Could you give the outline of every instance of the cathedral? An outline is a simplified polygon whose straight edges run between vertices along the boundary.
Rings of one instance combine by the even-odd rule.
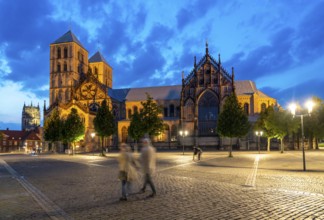
[[[163,109],[162,117],[164,122],[165,131],[154,138],[155,145],[172,147],[181,144],[190,146],[194,144],[209,146],[220,145],[220,138],[216,135],[217,119],[227,96],[235,91],[239,101],[242,105],[251,122],[255,121],[259,113],[271,105],[276,105],[276,99],[268,96],[256,88],[255,83],[249,80],[235,81],[234,68],[229,72],[222,66],[220,54],[216,60],[209,52],[207,42],[204,56],[197,62],[195,57],[192,71],[186,76],[182,73],[182,85],[134,88],[113,89],[113,70],[101,53],[97,52],[89,58],[88,52],[72,32],[68,31],[50,45],[50,102],[48,108],[44,103],[44,118],[48,117],[54,108],[58,108],[62,117],[66,117],[72,108],[76,108],[85,124],[86,130],[81,148],[85,151],[93,150],[93,136],[94,130],[93,121],[98,107],[105,98],[113,111],[118,127],[117,135],[106,140],[105,145],[116,145],[122,142],[133,142],[128,135],[128,128],[130,124],[130,117],[135,111],[139,111],[142,107],[141,102],[146,101],[146,93],[150,94],[153,98]],[[188,135],[184,138],[179,135],[179,131],[186,131]]]
[[[34,130],[40,126],[40,109],[39,105],[35,106],[34,107],[32,103],[31,104],[30,106],[24,104],[22,112],[22,131],[27,131]]]

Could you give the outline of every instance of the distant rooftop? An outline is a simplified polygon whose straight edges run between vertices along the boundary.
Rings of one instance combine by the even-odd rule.
[[[73,33],[70,29],[68,32],[67,32],[59,38],[52,43],[53,44],[58,44],[63,43],[74,42],[81,46],[81,47],[85,49],[83,45],[81,43]]]

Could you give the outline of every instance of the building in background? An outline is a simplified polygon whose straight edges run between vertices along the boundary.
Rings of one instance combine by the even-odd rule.
[[[12,152],[16,151],[25,152],[30,152],[34,149],[35,150],[42,148],[41,136],[38,130],[39,129],[26,131],[12,130],[7,129],[5,130],[0,130],[0,132],[3,136],[1,141],[0,144],[0,152]]]
[[[118,134],[106,140],[105,145],[112,144],[116,145],[121,142],[129,142],[133,141],[128,137],[128,128],[130,124],[130,117],[135,111],[139,111],[142,107],[141,102],[146,100],[146,93],[150,94],[153,98],[163,109],[162,117],[165,125],[165,132],[155,137],[153,141],[158,142],[163,146],[179,145],[179,140],[189,146],[194,144],[214,146],[220,144],[220,138],[216,135],[217,119],[227,96],[235,92],[246,113],[251,121],[255,121],[261,111],[272,105],[276,105],[276,99],[268,96],[256,88],[255,83],[249,80],[239,81],[234,81],[234,69],[229,73],[221,64],[220,54],[217,61],[210,53],[206,42],[205,54],[198,63],[194,57],[194,67],[186,78],[182,72],[182,85],[139,88],[114,89],[112,76],[113,70],[100,52],[96,52],[92,57],[88,58],[88,52],[72,32],[68,31],[50,45],[50,102],[48,107],[44,106],[44,118],[48,117],[54,108],[58,109],[62,117],[66,117],[72,108],[76,108],[85,124],[86,131],[81,150],[88,151],[93,149],[93,139],[91,135],[94,131],[93,121],[98,107],[105,98],[113,111],[118,127]],[[179,139],[179,130],[188,130],[188,137],[184,139]]]
[[[40,109],[39,105],[35,106],[34,107],[32,103],[31,104],[30,106],[24,104],[22,112],[22,129],[23,131],[27,131],[34,130],[40,126]]]

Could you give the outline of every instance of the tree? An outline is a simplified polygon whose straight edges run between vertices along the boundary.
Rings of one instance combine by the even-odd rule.
[[[64,121],[63,125],[62,134],[63,140],[67,142],[68,144],[72,143],[72,152],[74,155],[75,149],[74,151],[75,146],[75,142],[78,141],[82,140],[84,136],[85,128],[84,124],[81,119],[81,118],[78,114],[76,109],[72,107],[71,111],[67,117]]]
[[[147,99],[145,102],[141,102],[143,108],[140,113],[140,115],[141,123],[143,127],[143,131],[151,136],[155,136],[161,133],[164,129],[163,121],[159,116],[162,112],[162,111],[161,107],[157,105],[157,104],[149,94],[147,94]]]
[[[260,116],[257,120],[254,126],[254,129],[257,130],[262,130],[264,135],[267,137],[267,151],[270,151],[270,147],[271,139],[275,137],[275,133],[274,133],[273,129],[269,128],[266,127],[265,124],[269,119],[269,115],[273,114],[274,110],[274,108],[273,106],[269,106],[264,112],[261,112]]]
[[[266,129],[267,130],[271,130],[273,133],[275,138],[279,139],[281,143],[280,145],[281,153],[285,152],[284,151],[283,139],[287,136],[286,135],[297,131],[299,126],[299,121],[295,118],[288,112],[283,110],[277,110],[279,111],[274,111],[269,114],[264,124]]]
[[[52,144],[56,142],[61,141],[62,137],[62,130],[63,122],[61,118],[60,117],[58,109],[55,108],[52,112],[50,116],[45,120],[44,127],[44,136],[45,140],[50,142]],[[56,150],[56,146],[53,150],[55,152]]]
[[[232,157],[232,138],[235,137],[240,137],[244,136],[249,132],[250,126],[247,115],[245,114],[243,109],[239,103],[238,101],[235,93],[232,93],[226,100],[222,111],[219,115],[218,122],[217,131],[219,135],[230,138],[229,157]]]
[[[104,146],[104,138],[107,137],[108,137],[114,134],[116,130],[115,122],[113,114],[109,109],[106,99],[101,104],[101,105],[98,109],[96,116],[93,121],[95,130],[97,134],[101,139],[101,155],[104,155],[103,144]]]
[[[142,121],[141,114],[137,113],[139,112],[133,112],[135,113],[131,116],[131,120],[130,125],[128,129],[128,134],[134,139],[135,143],[136,145],[137,143],[141,137],[143,137],[146,132],[144,125]]]

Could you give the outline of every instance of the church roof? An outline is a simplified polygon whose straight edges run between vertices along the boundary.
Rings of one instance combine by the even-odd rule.
[[[108,63],[103,56],[98,50],[89,60],[89,63],[102,62],[107,63],[105,64],[109,65]]]
[[[76,43],[83,48],[85,47],[81,44],[81,43],[73,33],[70,29],[68,32],[67,32],[52,43],[53,44],[58,44],[63,43],[74,42]]]
[[[172,86],[168,86],[150,87],[137,88],[115,89],[108,89],[108,95],[113,98],[119,101],[139,101],[146,100],[146,93],[150,94],[155,100],[180,100],[182,87],[181,85],[176,85]],[[241,81],[235,81],[236,95],[248,95],[257,94],[261,97],[270,97],[265,94],[256,88],[255,82],[248,80],[243,80]]]

